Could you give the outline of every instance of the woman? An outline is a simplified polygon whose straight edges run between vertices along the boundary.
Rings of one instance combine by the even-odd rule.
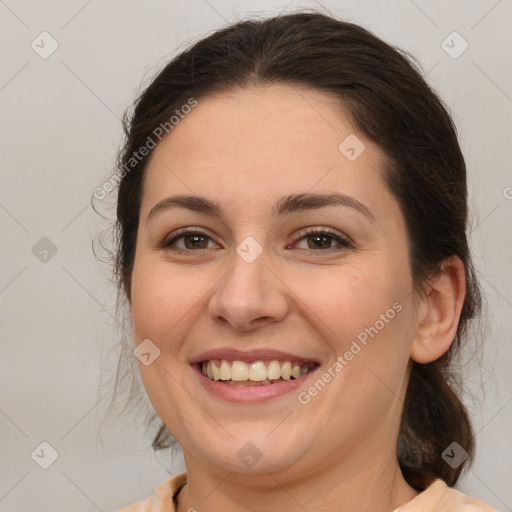
[[[303,13],[235,24],[202,40],[170,62],[137,100],[133,114],[126,124],[126,144],[119,157],[117,218],[119,283],[129,302],[136,354],[144,387],[162,423],[152,446],[167,448],[174,437],[182,446],[187,472],[162,484],[147,500],[122,511],[360,511],[493,510],[490,506],[451,489],[474,455],[473,435],[467,412],[451,386],[450,361],[465,338],[468,321],[479,313],[480,298],[466,239],[467,208],[465,164],[449,114],[412,64],[398,51],[360,27],[317,13]]]

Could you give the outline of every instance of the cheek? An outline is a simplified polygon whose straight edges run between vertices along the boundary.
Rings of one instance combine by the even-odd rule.
[[[209,287],[207,282],[192,271],[188,272],[182,270],[178,271],[165,262],[157,261],[149,256],[142,255],[135,262],[132,278],[132,291],[131,312],[134,334],[136,342],[146,338],[167,343],[166,346],[172,346],[168,342],[175,337],[187,322],[187,318],[193,316],[195,307],[199,306]]]
[[[384,393],[393,396],[389,389],[398,390],[407,367],[413,332],[411,318],[413,310],[410,301],[410,284],[406,274],[379,266],[378,272],[373,265],[363,264],[305,273],[301,279],[296,279],[293,291],[305,306],[303,310],[322,337],[334,363],[337,359],[342,365],[333,370],[339,378],[335,379],[340,390],[352,390],[348,395],[359,398],[349,403],[356,403],[360,400],[375,400],[374,396],[380,396]]]
[[[380,316],[390,310],[386,320],[390,317],[396,318],[396,311],[392,309],[393,304],[400,301],[400,297],[404,296],[404,286],[394,278],[383,279],[384,272],[375,273],[362,265],[349,267],[326,268],[310,271],[294,279],[293,291],[310,313],[313,323],[325,326],[322,330],[326,336],[340,340],[338,344],[341,349],[348,339],[354,338],[365,329],[379,322],[378,327],[381,326]]]

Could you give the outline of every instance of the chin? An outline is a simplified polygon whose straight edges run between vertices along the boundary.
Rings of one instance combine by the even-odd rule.
[[[303,459],[305,449],[304,442],[305,436],[291,436],[287,434],[274,433],[268,434],[271,429],[266,429],[263,433],[260,428],[257,432],[249,432],[244,432],[217,443],[213,442],[197,447],[194,451],[200,458],[221,469],[228,472],[246,475],[252,475],[279,472],[296,466]],[[202,433],[203,439],[213,439],[206,434]]]

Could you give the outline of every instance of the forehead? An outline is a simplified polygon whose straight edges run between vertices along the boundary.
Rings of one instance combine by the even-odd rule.
[[[310,89],[275,84],[270,86],[253,87],[220,93],[200,98],[197,105],[173,130],[165,142],[157,147],[155,154],[163,151],[167,141],[167,150],[178,149],[180,153],[199,160],[231,161],[244,160],[249,156],[256,157],[259,152],[261,157],[291,161],[300,160],[306,156],[320,162],[329,160],[337,153],[339,141],[354,130],[342,114],[337,100],[333,97]]]
[[[311,89],[275,84],[271,86],[249,88],[226,92],[198,99],[198,103],[155,148],[147,169],[144,197],[149,197],[153,202],[172,192],[210,196],[233,203],[239,200],[241,205],[287,194],[310,192],[320,193],[341,192],[356,195],[361,200],[370,203],[387,188],[382,177],[383,158],[380,150],[356,131],[347,115],[343,115],[339,102],[333,96]],[[346,140],[362,144],[355,149],[363,152],[354,160],[349,159],[339,146]]]

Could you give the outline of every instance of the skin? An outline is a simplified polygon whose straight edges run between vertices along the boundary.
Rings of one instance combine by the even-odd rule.
[[[197,105],[154,150],[146,172],[131,289],[131,309],[135,344],[149,338],[162,352],[150,366],[139,365],[145,388],[156,411],[183,448],[189,483],[179,494],[179,512],[193,508],[202,511],[391,511],[419,494],[406,483],[399,469],[396,448],[403,402],[412,359],[423,363],[437,359],[448,349],[454,337],[465,291],[462,262],[451,257],[424,294],[414,295],[410,269],[406,228],[399,205],[383,178],[384,159],[381,150],[356,131],[331,97],[315,90],[273,84],[200,98]],[[300,404],[295,392],[260,404],[230,404],[209,394],[200,384],[188,361],[206,350],[224,347],[246,349],[271,348],[307,356],[320,362],[319,375],[325,373],[366,327],[372,326],[397,302],[403,307],[308,405]],[[374,219],[348,206],[329,206],[276,216],[273,207],[283,196],[302,193],[331,194],[335,192],[355,198],[370,211]],[[157,202],[177,194],[201,196],[218,203],[223,217],[176,207],[148,216]],[[208,234],[200,250],[180,239],[177,247],[162,248],[158,243],[185,227],[200,228]],[[347,249],[329,237],[317,246],[300,231],[307,227],[329,228],[355,245]],[[337,148],[349,134],[356,134],[367,148],[351,163]],[[248,235],[254,238],[264,251],[253,263],[246,263],[235,250]],[[236,453],[250,441],[263,456],[252,468],[244,467]]]

